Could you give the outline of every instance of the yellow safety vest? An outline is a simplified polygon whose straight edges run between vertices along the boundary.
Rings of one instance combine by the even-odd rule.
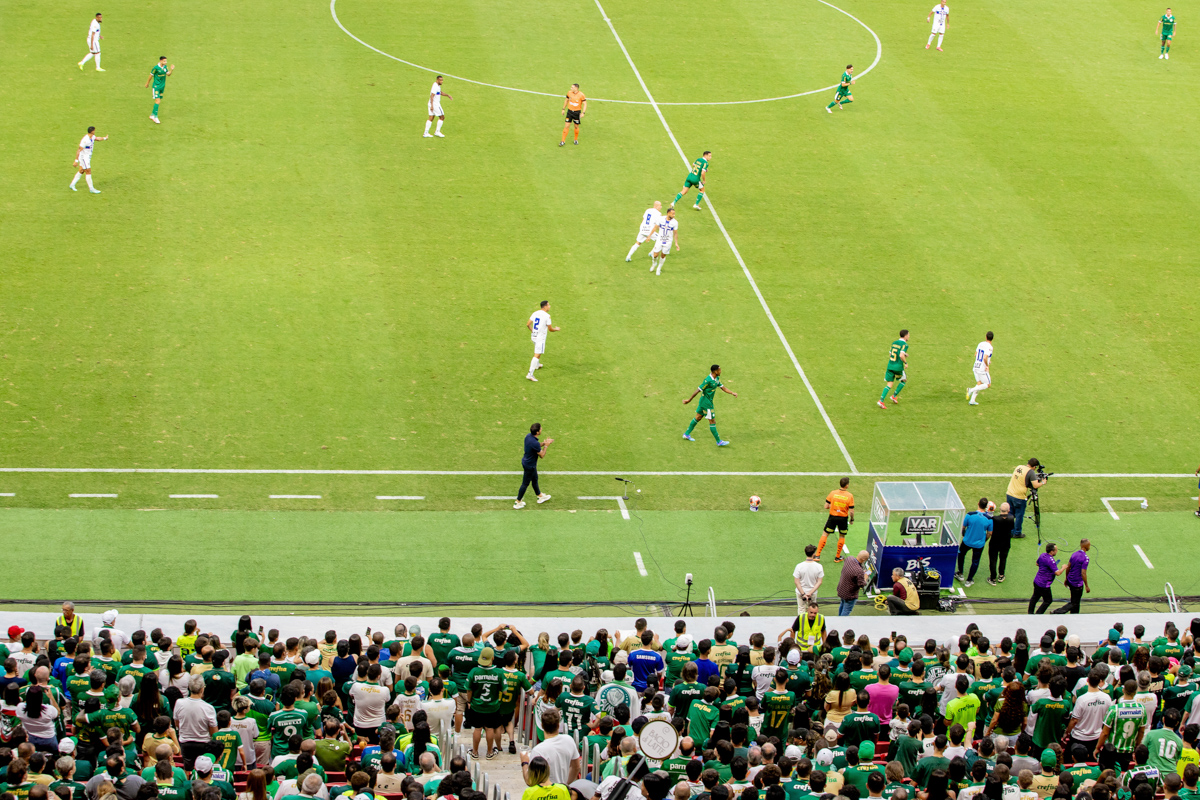
[[[901,577],[898,582],[904,587],[906,593],[905,604],[909,610],[918,610],[920,603],[917,589],[910,579],[906,577]]]
[[[60,614],[56,621],[56,627],[61,626],[69,628],[69,637],[78,637],[83,627],[82,617],[77,613],[72,618],[71,622],[67,622],[64,615]]]
[[[1025,499],[1027,496],[1026,475],[1032,468],[1026,465],[1022,465],[1015,468],[1007,490],[1007,494],[1012,497],[1019,499]]]
[[[820,645],[822,633],[825,627],[825,617],[820,613],[811,621],[806,613],[800,616],[797,642],[801,649],[811,651]]]

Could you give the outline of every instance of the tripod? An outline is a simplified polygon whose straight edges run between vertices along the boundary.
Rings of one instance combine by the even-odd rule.
[[[1039,547],[1042,543],[1040,527],[1041,517],[1040,500],[1037,488],[1030,488],[1029,501],[1032,506],[1033,512],[1033,519],[1037,532]]]
[[[679,616],[695,616],[690,601],[690,593],[693,581],[689,579],[686,582],[686,597],[685,601],[680,608]]]

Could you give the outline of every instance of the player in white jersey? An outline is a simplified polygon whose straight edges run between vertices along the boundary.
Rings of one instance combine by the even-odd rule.
[[[639,230],[634,244],[627,255],[626,262],[630,262],[641,243],[650,238],[654,229],[664,218],[661,210],[662,206],[661,201],[655,201],[652,207],[647,209],[641,217]]]
[[[438,75],[431,88],[427,106],[428,116],[423,136],[430,139],[434,136],[445,138],[441,131],[444,121],[444,114],[441,103],[443,97],[448,100],[453,100],[452,96],[442,91],[443,76]],[[430,127],[436,117],[437,121],[435,133],[430,134]]]
[[[88,53],[78,64],[79,68],[82,70],[85,63],[94,57],[96,71],[107,71],[101,68],[101,47],[100,43],[102,39],[101,32],[102,13],[97,13],[91,22],[87,36]]]
[[[541,301],[540,308],[531,315],[526,326],[530,331],[534,349],[534,353],[527,376],[528,380],[536,382],[538,380],[534,375],[535,371],[543,366],[540,361],[544,353],[546,341],[549,332],[558,332],[560,327],[551,325],[551,318],[549,313],[550,301]]]
[[[934,36],[937,35],[937,50],[942,51],[942,42],[946,28],[946,23],[949,11],[946,1],[942,0],[939,4],[933,8],[927,18],[927,22],[932,22],[932,30],[925,49],[929,49],[933,42]]]
[[[69,187],[72,191],[77,191],[76,186],[81,176],[85,177],[88,186],[91,193],[101,193],[93,186],[90,161],[93,150],[94,142],[98,140],[105,140],[109,137],[96,137],[94,126],[90,126],[78,147],[74,163],[78,170]]]
[[[657,275],[661,275],[661,268],[670,252],[672,242],[674,242],[676,251],[680,250],[678,240],[678,221],[675,217],[675,210],[672,206],[667,211],[665,215],[654,227],[651,233],[651,237],[655,242],[651,255],[652,260],[651,271]]]
[[[977,345],[973,369],[976,385],[968,390],[966,394],[970,405],[978,405],[977,394],[991,386],[990,363],[993,351],[993,332],[988,331],[984,340]]]

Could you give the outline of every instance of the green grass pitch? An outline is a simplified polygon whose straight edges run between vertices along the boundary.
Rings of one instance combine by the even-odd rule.
[[[352,35],[394,57],[514,91],[447,77],[446,139],[421,138],[430,73],[370,50],[338,27],[327,1],[182,4],[118,0],[95,7],[73,2],[7,4],[0,95],[0,247],[5,255],[0,314],[0,468],[514,471],[524,429],[537,419],[555,441],[545,470],[599,474],[545,476],[556,509],[620,491],[608,475],[630,472],[839,472],[849,467],[711,214],[680,204],[680,251],[653,277],[645,244],[631,265],[623,262],[643,208],[678,191],[686,169],[594,0],[428,3],[338,0],[335,15]],[[1171,61],[1157,59],[1156,6],[1015,2],[953,6],[943,52],[924,50],[930,2],[777,2],[696,0],[662,18],[632,0],[603,0],[605,11],[688,159],[713,149],[708,193],[858,471],[1002,474],[1034,454],[1060,473],[1191,473],[1199,459],[1195,338],[1200,294],[1198,84],[1185,2]],[[67,517],[107,547],[135,517],[147,535],[207,530],[210,509],[281,544],[299,526],[332,537],[361,523],[465,537],[481,525],[536,544],[546,525],[474,497],[515,493],[512,475],[65,473],[0,472],[9,529],[55,533]],[[798,552],[835,477],[644,476],[640,480],[655,553],[682,571],[693,526],[713,532],[763,524],[734,514],[754,492],[793,523],[773,523],[778,547]],[[1061,478],[1045,490],[1053,511],[1101,512],[1100,496],[1147,496],[1143,544],[1189,534],[1196,483],[1178,478]],[[693,445],[679,438],[692,412],[681,404],[714,362],[739,398],[717,397],[721,450],[700,425]],[[902,326],[911,329],[909,384],[896,407],[877,409],[887,346]],[[564,599],[669,599],[672,586],[646,586],[621,542],[622,578]],[[854,87],[855,104],[826,115],[832,91],[756,104],[699,105],[797,94],[833,85],[848,62],[861,74],[876,58],[876,34],[883,57]],[[531,350],[524,322],[541,299],[550,299],[555,324],[538,384],[524,381]],[[89,124],[111,137],[95,147],[96,196],[68,191],[74,148]],[[559,147],[561,94],[574,81],[591,97],[580,146]],[[994,387],[966,406],[973,346],[995,330]],[[103,73],[77,69],[90,17],[104,11]],[[160,54],[177,65],[155,126],[145,79]],[[1003,494],[1005,479],[956,478],[964,500]],[[743,576],[717,588],[720,597],[747,596],[760,581],[748,552]],[[1061,516],[1070,536],[1116,521],[1095,513]],[[536,586],[495,598],[431,596],[428,600],[542,599]],[[1165,560],[1137,591],[1160,591]],[[873,477],[852,484],[865,507]],[[40,597],[63,575],[46,567]],[[425,496],[424,501],[376,501],[378,495]],[[169,494],[219,494],[215,499],[169,499]],[[584,525],[573,542],[605,535]],[[154,591],[198,598],[187,586]]]

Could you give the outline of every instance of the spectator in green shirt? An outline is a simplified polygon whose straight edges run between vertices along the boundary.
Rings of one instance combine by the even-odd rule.
[[[961,725],[967,733],[967,739],[972,741],[980,704],[979,697],[969,692],[971,680],[966,674],[960,674],[956,677],[955,688],[957,696],[948,703],[946,709],[945,724],[947,728],[955,724]]]

